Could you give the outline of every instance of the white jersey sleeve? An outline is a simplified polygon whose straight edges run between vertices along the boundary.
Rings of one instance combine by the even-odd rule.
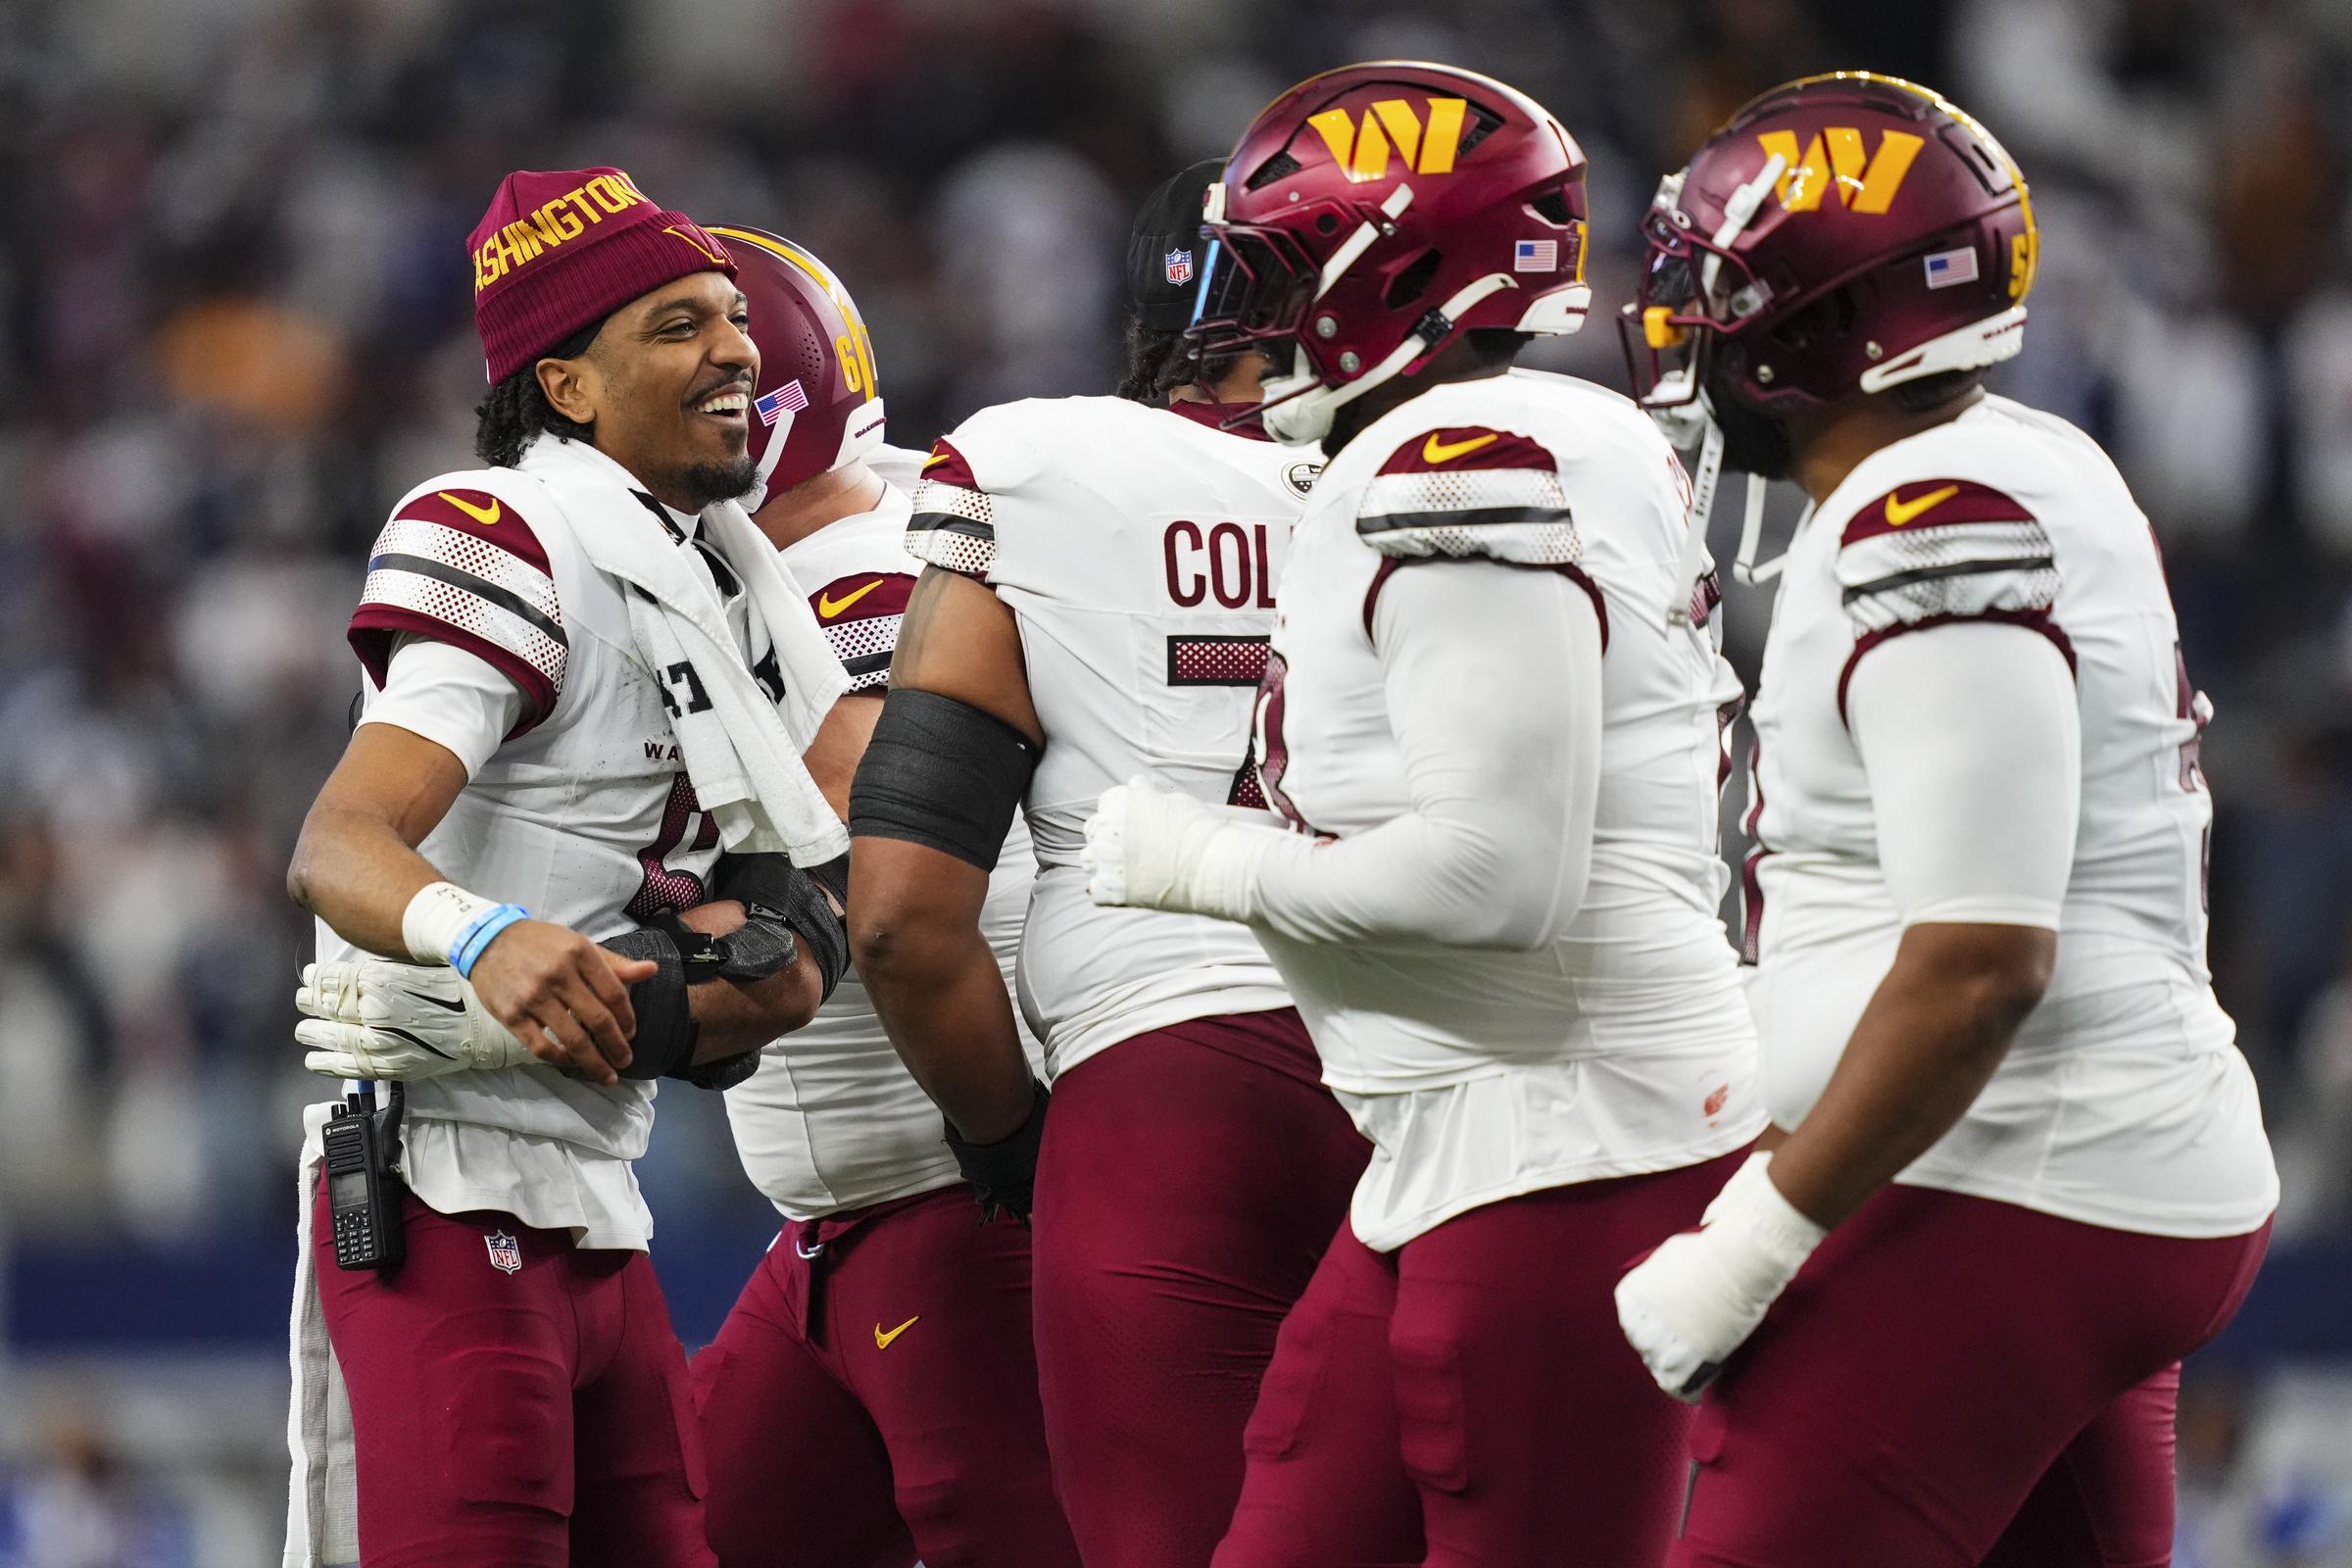
[[[2081,801],[2081,729],[2071,669],[2049,642],[2024,629],[1980,621],[1895,642],[1858,664],[1848,692],[1848,719],[1876,807],[1879,851],[1892,904],[1904,926],[1928,921],[2019,924],[2057,930],[2072,861]]]
[[[360,722],[392,724],[440,745],[459,759],[469,780],[483,766],[524,713],[525,696],[507,675],[473,653],[453,644],[412,633],[396,637],[382,690],[366,695]]]
[[[1295,940],[1325,943],[1410,938],[1446,946],[1531,949],[1556,940],[1581,904],[1590,864],[1601,726],[1599,628],[1592,599],[1564,578],[1481,560],[1463,560],[1396,573],[1376,593],[1372,629],[1409,808],[1385,822],[1325,844],[1292,834],[1270,844],[1254,871],[1253,901],[1259,919]]]

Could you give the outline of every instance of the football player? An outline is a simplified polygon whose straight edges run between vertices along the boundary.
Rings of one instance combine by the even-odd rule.
[[[1206,204],[1212,260],[1196,331],[1208,354],[1260,350],[1272,363],[1261,417],[1280,440],[1322,441],[1329,460],[1293,541],[1253,739],[1263,792],[1295,830],[1237,820],[1151,777],[1107,792],[1087,828],[1097,901],[1245,922],[1266,946],[1308,1022],[1328,1083],[1375,1148],[1348,1215],[1283,1333],[1248,1434],[1249,1474],[1218,1568],[1394,1562],[1654,1565],[1668,1544],[1683,1493],[1687,1412],[1659,1395],[1614,1332],[1610,1291],[1625,1258],[1699,1213],[1760,1129],[1752,1032],[1716,905],[1729,879],[1715,848],[1722,721],[1740,694],[1708,627],[1706,582],[1685,572],[1689,493],[1668,443],[1627,399],[1583,381],[1510,371],[1530,337],[1574,332],[1585,318],[1585,157],[1551,114],[1503,82],[1447,67],[1388,61],[1329,72],[1276,99],[1242,138]]]
[[[1030,400],[981,411],[934,447],[915,496],[907,548],[926,564],[905,614],[882,713],[852,792],[854,948],[858,969],[901,1054],[953,1124],[956,1155],[987,1205],[1034,1215],[1034,1337],[1055,1483],[1085,1560],[1126,1568],[1199,1568],[1207,1561],[1241,1482],[1240,1436],[1279,1326],[1342,1213],[1365,1148],[1317,1077],[1310,1045],[1274,969],[1249,931],[1182,914],[1096,908],[1077,861],[1085,822],[1103,788],[1145,768],[1208,802],[1253,798],[1244,760],[1250,705],[1272,627],[1273,588],[1316,458],[1233,425],[1256,397],[1255,359],[1238,354],[1196,367],[1181,336],[1196,274],[1201,193],[1217,167],[1209,163],[1171,178],[1138,218],[1130,252],[1130,396]],[[980,922],[997,856],[1016,808],[1024,808],[1040,869],[1019,950],[1020,994],[1055,1085],[1050,1119]]]
[[[1627,332],[1649,404],[1705,426],[1728,466],[1800,483],[1814,503],[1784,561],[1755,710],[1745,921],[1773,1140],[1715,1197],[1702,1229],[1668,1240],[1618,1287],[1622,1325],[1665,1389],[1700,1398],[1694,1489],[1672,1562],[1766,1568],[2165,1563],[2173,1544],[2172,1432],[2179,1362],[2231,1317],[2261,1258],[2278,1190],[2250,1074],[2208,983],[2203,877],[2211,808],[2197,755],[2208,709],[2188,678],[2155,538],[2110,460],[2077,428],[1984,390],[1985,369],[2019,352],[2039,242],[2025,180],[1998,142],[1959,109],[1912,83],[1850,72],[1790,82],[1748,103],[1660,188],[1645,224],[1650,266]]]
[[[845,836],[794,757],[840,687],[800,597],[750,521],[703,514],[756,481],[746,445],[758,361],[726,249],[683,214],[660,209],[615,169],[511,174],[470,241],[478,324],[491,384],[476,436],[486,467],[430,478],[400,502],[376,543],[349,637],[370,680],[359,725],[307,818],[288,877],[291,894],[322,921],[310,1007],[331,1018],[380,1018],[389,993],[425,995],[448,1072],[410,1084],[403,1143],[405,1266],[395,1276],[337,1269],[321,1183],[315,1279],[356,1435],[359,1555],[382,1564],[710,1565],[686,1366],[646,1251],[652,1226],[629,1163],[647,1145],[657,1075],[702,1081],[812,1015],[847,953],[836,907],[778,854],[722,855],[722,843],[838,854]]]
[[[766,1564],[780,1552],[814,1563],[1004,1565],[1007,1568],[1075,1568],[1078,1558],[1052,1488],[1031,1348],[1029,1233],[1015,1224],[977,1225],[936,1109],[900,1061],[855,975],[847,975],[808,1027],[771,1046],[725,1101],[744,1169],[787,1220],[719,1332],[690,1366],[709,1460],[708,1529],[722,1565]],[[897,633],[920,565],[904,552],[909,494],[875,470],[905,456],[884,448],[884,412],[865,324],[844,284],[808,250],[760,229],[713,227],[736,261],[761,364],[749,441],[766,495],[753,514],[802,585],[850,681],[807,757],[811,771],[846,816],[850,776],[882,709]],[[1025,829],[1015,823],[989,881],[980,920],[1006,988],[1035,865]]]

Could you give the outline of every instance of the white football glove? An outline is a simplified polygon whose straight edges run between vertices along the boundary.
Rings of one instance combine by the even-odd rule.
[[[295,1039],[309,1050],[304,1065],[312,1072],[336,1078],[419,1079],[456,1071],[530,1064],[538,1058],[482,1006],[469,984],[451,968],[370,959],[306,965],[295,1003],[307,1016],[296,1028]]]
[[[1232,920],[1248,920],[1251,911],[1251,876],[1263,830],[1230,819],[1211,807],[1152,777],[1139,775],[1104,792],[1088,823],[1081,862],[1089,874],[1088,890],[1095,904],[1200,913]]]
[[[1705,1210],[1699,1230],[1675,1234],[1621,1278],[1614,1292],[1621,1328],[1662,1389],[1680,1399],[1694,1402],[1731,1354],[1752,1334],[1769,1308],[1828,1233],[1788,1202],[1768,1177],[1769,1152],[1751,1153]]]

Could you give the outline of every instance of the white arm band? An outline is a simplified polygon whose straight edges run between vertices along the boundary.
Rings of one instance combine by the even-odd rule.
[[[1882,864],[1892,901],[1906,926],[1926,921],[2028,925],[2057,929],[2072,864],[2081,794],[2081,737],[2077,693],[2067,660],[2048,638],[2030,628],[1995,622],[1962,622],[1904,633],[1869,650],[1854,667],[1847,693],[1848,723],[1867,771]]]
[[[1291,938],[1328,943],[1415,939],[1447,946],[1532,949],[1557,937],[1582,903],[1590,864],[1601,726],[1601,639],[1597,614],[1586,591],[1562,575],[1478,560],[1416,563],[1393,574],[1379,594],[1374,626],[1391,727],[1402,753],[1409,808],[1392,820],[1323,845],[1298,835],[1269,836],[1253,865],[1252,917]]]

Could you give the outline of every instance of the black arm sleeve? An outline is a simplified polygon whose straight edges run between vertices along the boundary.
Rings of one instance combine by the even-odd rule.
[[[940,851],[986,871],[993,870],[1039,756],[1039,749],[1008,724],[960,701],[927,692],[893,686],[855,777],[851,794],[850,825],[853,836],[900,839]]]

